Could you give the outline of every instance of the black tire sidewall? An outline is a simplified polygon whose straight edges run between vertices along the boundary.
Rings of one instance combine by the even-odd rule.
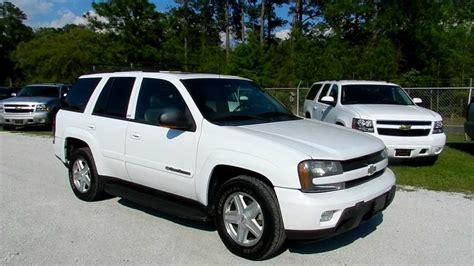
[[[91,152],[88,148],[81,148],[76,150],[72,151],[70,163],[68,168],[69,176],[69,181],[72,189],[75,195],[80,199],[86,201],[92,201],[97,200],[100,193],[100,186],[99,179]],[[73,166],[77,159],[82,159],[87,162],[90,170],[91,185],[88,191],[84,193],[78,191],[74,184],[73,177]]]
[[[240,179],[236,179],[229,181],[221,188],[217,198],[218,199],[215,219],[215,223],[218,229],[219,234],[226,247],[233,253],[248,259],[255,260],[261,259],[268,251],[272,244],[276,229],[275,220],[280,218],[279,214],[275,214],[273,210],[276,207],[271,204],[275,204],[271,199],[267,199],[268,192],[262,191],[259,188],[253,184]],[[229,196],[237,192],[243,192],[253,197],[257,201],[261,208],[264,219],[264,227],[263,234],[259,241],[254,245],[250,247],[244,247],[235,242],[228,234],[225,227],[222,214],[225,202]]]

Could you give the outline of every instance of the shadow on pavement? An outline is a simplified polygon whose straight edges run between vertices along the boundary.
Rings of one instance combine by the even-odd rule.
[[[124,206],[138,210],[154,216],[160,218],[168,220],[177,224],[192,228],[201,230],[206,231],[216,231],[215,225],[211,222],[202,222],[190,220],[166,214],[166,213],[155,210],[135,203],[119,197],[118,203]]]
[[[379,213],[367,222],[362,224],[358,227],[350,231],[334,237],[329,239],[319,241],[310,243],[289,241],[287,243],[287,248],[290,252],[294,253],[305,254],[314,254],[327,252],[338,249],[342,247],[346,246],[354,242],[359,239],[364,238],[376,230],[378,225],[382,224],[383,218],[383,214]]]
[[[446,145],[450,147],[451,148],[464,152],[471,154],[469,155],[474,155],[474,142],[458,142],[454,143],[447,143]]]

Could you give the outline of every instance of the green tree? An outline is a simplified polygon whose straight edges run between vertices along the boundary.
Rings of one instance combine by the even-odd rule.
[[[27,18],[24,12],[10,2],[6,1],[0,3],[0,84],[5,84],[9,86],[18,78],[19,74],[15,69],[14,64],[10,58],[10,54],[14,51],[17,45],[23,41],[29,40],[32,36],[32,29],[23,23]]]

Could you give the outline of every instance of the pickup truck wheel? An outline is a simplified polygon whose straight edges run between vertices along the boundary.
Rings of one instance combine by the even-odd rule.
[[[217,195],[217,205],[215,221],[220,237],[228,249],[235,254],[244,258],[256,260],[265,259],[275,254],[281,247],[285,240],[285,233],[277,199],[275,194],[272,188],[260,180],[247,176],[239,176],[229,180],[222,185]]]
[[[80,199],[86,201],[95,201],[103,198],[104,194],[103,189],[104,185],[97,172],[92,154],[89,148],[80,148],[72,151],[70,163],[68,168],[69,172],[69,178],[70,184],[75,195]]]

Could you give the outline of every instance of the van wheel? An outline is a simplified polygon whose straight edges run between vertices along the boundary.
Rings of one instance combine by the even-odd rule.
[[[275,254],[280,249],[286,238],[282,219],[277,199],[275,193],[271,187],[261,181],[249,176],[238,176],[229,180],[222,185],[217,194],[217,205],[215,219],[215,223],[220,237],[226,246],[232,253],[245,258],[255,260],[259,260],[268,258]]]
[[[98,200],[103,199],[105,194],[103,189],[104,185],[97,172],[92,154],[89,148],[80,148],[72,151],[71,158],[68,169],[69,171],[69,179],[71,187],[75,195],[80,199],[86,201],[94,201]]]

